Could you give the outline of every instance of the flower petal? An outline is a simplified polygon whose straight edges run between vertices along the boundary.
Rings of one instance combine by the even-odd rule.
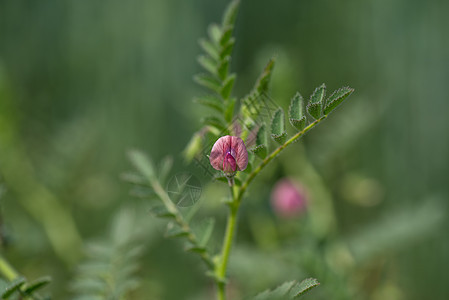
[[[234,157],[236,161],[238,170],[241,171],[245,170],[248,164],[248,153],[245,145],[242,139],[238,137],[232,136],[231,137],[231,149],[236,152],[235,153]]]
[[[226,173],[230,173],[228,174],[235,173],[237,170],[237,166],[236,161],[229,151],[226,155],[226,156],[223,163],[223,171]]]
[[[234,168],[231,161],[226,162],[226,164],[230,164],[231,169],[235,171],[241,171],[246,169],[248,162],[248,154],[243,140],[237,137],[228,135],[219,138],[215,143],[212,148],[211,153],[209,158],[211,164],[214,169],[224,171],[225,159],[229,153],[234,160],[236,165]]]

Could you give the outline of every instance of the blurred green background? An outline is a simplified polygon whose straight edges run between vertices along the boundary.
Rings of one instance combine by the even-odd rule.
[[[285,109],[297,89],[306,97],[324,81],[331,91],[346,84],[357,90],[342,107],[300,143],[293,146],[267,170],[251,190],[241,215],[240,230],[230,271],[236,299],[276,285],[285,280],[315,276],[323,283],[309,299],[449,299],[446,271],[449,261],[447,207],[449,180],[449,128],[447,86],[449,79],[448,1],[387,0],[305,1],[243,0],[237,20],[232,68],[238,75],[235,94],[241,97],[247,93],[268,59],[276,54],[277,63],[272,82],[271,98]],[[184,253],[178,243],[163,238],[163,225],[145,212],[146,203],[129,196],[129,186],[120,180],[119,174],[131,168],[124,153],[134,147],[145,150],[157,160],[169,153],[175,156],[175,172],[195,169],[183,164],[181,153],[194,131],[200,128],[199,119],[207,112],[191,102],[193,96],[205,93],[191,81],[199,69],[195,59],[201,50],[196,41],[206,34],[207,24],[219,21],[227,1],[180,1],[160,0],[102,1],[0,0],[0,172],[5,192],[0,202],[3,240],[2,252],[21,273],[30,278],[47,274],[55,278],[47,290],[56,299],[67,299],[77,264],[82,260],[82,243],[106,235],[113,215],[124,207],[135,211],[147,228],[145,236],[147,247],[140,265],[141,285],[129,299],[207,299],[213,289],[212,283],[202,275],[203,269],[196,257]],[[301,224],[307,223],[307,217],[287,221],[279,220],[269,209],[270,190],[277,179],[289,175],[301,182],[316,196],[326,200],[332,212],[333,223],[331,232],[303,233]],[[225,192],[203,176],[202,214],[217,216],[216,236],[218,249],[226,209],[218,202]],[[291,263],[299,249],[305,249],[298,264]]]

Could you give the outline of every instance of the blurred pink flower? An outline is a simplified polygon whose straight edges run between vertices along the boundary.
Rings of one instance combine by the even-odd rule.
[[[294,184],[290,179],[284,178],[276,183],[272,191],[271,196],[271,204],[274,211],[278,216],[285,218],[289,218],[294,217],[300,214],[305,211],[307,202],[305,190],[302,186]]]
[[[242,139],[238,137],[228,135],[219,138],[215,143],[212,148],[210,156],[210,162],[214,169],[218,170],[222,170],[226,175],[230,176],[234,175],[236,171],[242,171],[246,169],[248,162],[248,153],[245,145]]]

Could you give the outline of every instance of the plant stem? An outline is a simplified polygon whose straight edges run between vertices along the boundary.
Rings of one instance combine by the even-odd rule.
[[[322,117],[318,119],[311,123],[301,131],[293,136],[283,144],[276,149],[260,163],[258,167],[253,170],[242,185],[237,196],[237,200],[236,201],[240,203],[242,197],[249,185],[259,172],[272,160],[285,148],[292,143],[302,136],[317,125],[327,117],[327,115],[323,115]]]
[[[1,254],[0,257],[0,273],[2,273],[5,277],[7,279],[10,281],[12,281],[18,277],[20,276],[17,272]]]
[[[239,207],[239,201],[237,201],[238,193],[237,187],[234,184],[231,188],[232,201],[229,205],[230,210],[228,216],[227,223],[220,260],[216,270],[217,284],[218,289],[217,292],[217,300],[225,300],[226,275],[227,267],[229,259],[233,241],[236,229],[237,218],[237,214]]]
[[[171,213],[175,216],[175,220],[178,225],[187,233],[187,239],[194,245],[198,245],[198,238],[193,232],[190,227],[181,214],[177,208],[173,203],[168,195],[158,181],[154,178],[150,178],[150,183],[156,193],[162,201],[167,209]],[[212,259],[207,251],[198,252],[198,254],[205,263],[210,270],[213,270],[215,265]]]
[[[328,115],[324,115],[310,124],[301,131],[296,134],[276,149],[260,163],[258,167],[253,170],[239,189],[233,184],[231,188],[232,201],[228,204],[230,209],[227,221],[227,225],[223,243],[223,246],[219,262],[216,267],[217,298],[219,300],[226,300],[226,295],[225,291],[226,283],[226,276],[227,266],[236,229],[237,217],[238,209],[239,209],[242,197],[249,185],[259,172],[281,152],[285,148],[302,136],[325,119]]]

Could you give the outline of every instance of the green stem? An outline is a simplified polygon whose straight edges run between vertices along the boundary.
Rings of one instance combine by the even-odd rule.
[[[238,195],[238,191],[235,185],[231,186],[232,201],[229,205],[230,210],[228,216],[226,229],[221,254],[220,260],[216,270],[217,284],[218,288],[217,293],[217,300],[225,300],[226,275],[227,267],[235,234],[236,228],[237,218],[237,214],[239,207],[239,203],[237,200]]]
[[[174,215],[176,223],[187,233],[187,238],[194,246],[199,244],[197,236],[193,232],[190,227],[181,214],[168,195],[160,184],[156,179],[152,178],[151,177],[150,182],[154,190],[164,204],[168,211]],[[210,270],[214,269],[215,265],[212,259],[207,251],[198,252],[198,254],[205,263]]]
[[[18,273],[1,254],[0,257],[0,271],[8,281],[12,281],[21,275],[18,274]]]
[[[270,162],[285,148],[292,143],[301,137],[306,133],[317,125],[327,117],[327,115],[325,115],[311,123],[301,131],[296,134],[276,149],[259,164],[258,167],[253,170],[242,185],[237,196],[237,202],[240,203],[242,197],[249,185],[259,172]]]

